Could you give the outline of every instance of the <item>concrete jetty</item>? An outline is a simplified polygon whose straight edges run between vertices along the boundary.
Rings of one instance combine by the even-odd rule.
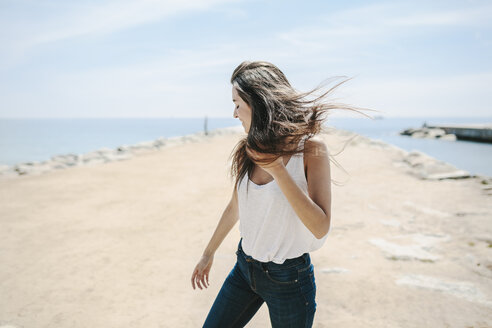
[[[468,124],[464,125],[458,124],[436,125],[427,125],[425,124],[422,126],[431,129],[440,129],[444,130],[446,134],[452,134],[456,135],[456,138],[462,140],[467,140],[492,143],[492,123],[488,123],[486,124]]]

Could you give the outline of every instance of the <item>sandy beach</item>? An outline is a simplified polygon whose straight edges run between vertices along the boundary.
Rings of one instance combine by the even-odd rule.
[[[229,155],[243,132],[212,135],[138,155],[126,160],[70,168],[39,174],[0,179],[0,327],[201,327],[222,284],[237,259],[235,252],[240,237],[237,223],[216,252],[208,289],[193,289],[190,280],[192,272],[210,238],[231,195],[233,183],[229,176]],[[332,186],[332,229],[324,246],[311,254],[317,285],[315,327],[492,327],[492,179],[485,177],[460,178],[459,170],[442,169],[438,161],[357,135],[335,159],[347,172],[331,163],[332,178],[340,184]],[[338,153],[352,134],[337,129],[321,134],[332,154]],[[271,327],[265,303],[247,327]]]

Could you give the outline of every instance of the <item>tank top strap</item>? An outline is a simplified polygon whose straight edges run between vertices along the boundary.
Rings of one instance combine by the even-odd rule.
[[[295,160],[292,166],[292,174],[297,175],[298,175],[300,179],[301,177],[305,177],[304,168],[304,153],[302,152],[294,155],[291,160]],[[304,147],[304,143],[307,137],[308,136],[303,136],[300,142],[299,141],[298,149],[302,149]]]
[[[304,135],[301,139],[299,143],[299,147],[301,148],[304,147],[304,144],[308,136],[309,135]]]

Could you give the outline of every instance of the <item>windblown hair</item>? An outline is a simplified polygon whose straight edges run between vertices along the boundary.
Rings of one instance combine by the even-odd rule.
[[[251,125],[247,135],[237,143],[232,152],[231,176],[235,178],[234,189],[246,173],[246,171],[250,177],[255,165],[246,152],[247,147],[261,153],[273,154],[275,158],[292,155],[305,151],[296,147],[305,135],[306,141],[322,131],[324,122],[330,112],[335,109],[351,110],[371,118],[359,110],[374,110],[349,106],[345,104],[326,101],[325,97],[342,84],[351,79],[351,77],[340,82],[321,95],[312,99],[307,98],[323,87],[322,83],[309,92],[299,92],[292,87],[283,72],[273,64],[265,61],[244,61],[234,70],[230,81],[243,101],[250,106],[252,110]],[[314,149],[305,143],[306,153],[310,154],[314,153]]]

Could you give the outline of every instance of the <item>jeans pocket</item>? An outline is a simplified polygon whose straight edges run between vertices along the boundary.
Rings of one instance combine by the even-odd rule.
[[[270,270],[266,269],[264,272],[268,279],[277,284],[285,285],[297,283],[299,278],[298,271],[296,267],[291,267],[293,268],[280,269]]]

